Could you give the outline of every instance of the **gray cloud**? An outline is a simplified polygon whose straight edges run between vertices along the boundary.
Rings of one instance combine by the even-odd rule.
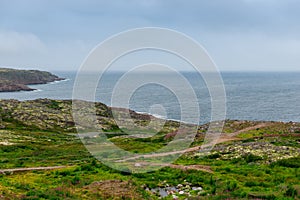
[[[255,69],[276,70],[284,69],[293,70],[300,69],[298,55],[300,42],[300,2],[296,0],[287,0],[283,1],[277,0],[231,0],[225,1],[221,0],[209,1],[187,0],[128,0],[102,1],[92,0],[88,1],[80,0],[76,1],[66,0],[41,1],[35,0],[24,1],[10,0],[1,0],[0,5],[0,29],[9,32],[28,33],[36,36],[47,48],[49,52],[41,61],[44,65],[54,68],[59,62],[71,69],[80,64],[88,50],[111,35],[127,29],[146,26],[158,26],[175,29],[191,36],[204,45],[208,50],[222,70],[251,70]],[[36,60],[27,58],[27,63],[35,64]],[[11,64],[7,60],[2,64]],[[22,59],[13,64],[22,63]],[[9,47],[7,42],[5,48]]]

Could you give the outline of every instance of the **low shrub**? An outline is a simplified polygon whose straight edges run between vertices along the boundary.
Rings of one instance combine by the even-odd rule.
[[[300,168],[300,157],[294,157],[296,158],[292,158],[284,159],[280,160],[273,163],[272,164],[272,165],[276,165],[284,167],[296,168]]]
[[[293,197],[297,196],[297,190],[292,186],[290,185],[289,184],[285,193],[285,196],[291,197],[295,198]]]

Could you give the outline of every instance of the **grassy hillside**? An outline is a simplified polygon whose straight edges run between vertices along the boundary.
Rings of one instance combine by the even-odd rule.
[[[300,123],[236,121],[227,120],[221,137],[214,149],[208,153],[200,153],[195,147],[201,145],[208,125],[199,126],[197,136],[190,149],[172,164],[162,166],[161,170],[140,174],[122,172],[112,169],[104,165],[90,154],[76,135],[71,112],[71,101],[41,99],[32,101],[0,100],[0,107],[1,118],[0,131],[0,199],[157,199],[161,198],[172,199],[300,199]],[[83,102],[81,103],[96,106],[99,126],[107,135],[110,140],[120,147],[129,151],[139,153],[149,152],[164,146],[170,142],[179,123],[169,121],[159,133],[149,138],[136,138],[128,137],[117,127],[112,118],[111,109],[103,104]],[[146,123],[150,118],[132,112],[132,116],[140,123]],[[144,167],[141,159],[135,159],[136,167]],[[52,167],[57,166],[52,169],[40,167]],[[122,114],[122,110],[118,111]]]

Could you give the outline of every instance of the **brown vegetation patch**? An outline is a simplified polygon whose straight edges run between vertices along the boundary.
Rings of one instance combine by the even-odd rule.
[[[200,165],[181,165],[169,164],[168,166],[172,168],[184,170],[184,171],[189,170],[195,170],[211,173],[213,173],[213,171],[212,171],[210,166]]]
[[[137,188],[132,183],[128,181],[114,180],[109,180],[105,181],[95,182],[85,187],[89,192],[91,192],[104,199],[143,199],[139,193],[137,193]]]

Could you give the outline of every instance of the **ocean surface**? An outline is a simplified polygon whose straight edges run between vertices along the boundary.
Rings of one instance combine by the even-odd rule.
[[[300,72],[221,72],[225,88],[226,96],[226,119],[251,120],[282,121],[286,122],[291,121],[300,122]],[[180,106],[188,106],[191,99],[184,86],[176,85],[177,89],[184,94],[185,99],[181,102],[177,99],[176,94],[165,87],[153,83],[149,83],[136,89],[130,99],[129,108],[139,112],[149,113],[169,119],[181,120]],[[42,85],[33,85],[29,86],[38,90],[26,92],[0,93],[0,99],[10,99],[27,100],[40,98],[63,99],[72,99],[74,81],[76,76],[76,72],[52,72],[59,76],[66,78],[66,80]],[[183,72],[184,77],[189,81],[197,96],[197,103],[200,109],[200,117],[199,122],[204,123],[210,121],[211,117],[211,97],[205,84],[201,76],[195,73]],[[96,100],[111,106],[111,99],[113,88],[122,75],[122,73],[116,72],[106,73],[101,80],[98,85],[96,93]],[[136,78],[140,80],[144,76],[154,77],[176,83],[176,77],[166,73],[149,73],[146,75],[137,75]],[[90,78],[91,74],[86,74],[84,80],[81,84],[87,88],[93,85]],[[164,107],[165,112],[161,113],[157,110],[150,108],[154,105],[160,105]],[[188,109],[196,109],[192,107]]]

